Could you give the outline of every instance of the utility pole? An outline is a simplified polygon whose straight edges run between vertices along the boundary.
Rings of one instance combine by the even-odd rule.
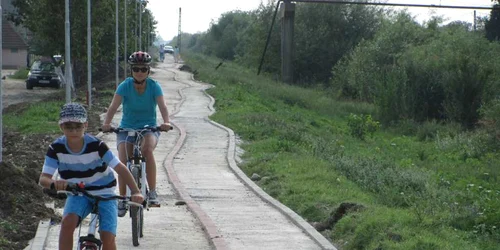
[[[116,88],[118,88],[119,80],[119,0],[116,0],[115,5],[115,19],[116,17],[115,22],[115,78]]]
[[[70,103],[71,101],[71,88],[73,83],[72,82],[71,66],[70,43],[70,15],[69,0],[65,0],[65,75],[64,73],[65,83],[66,103]]]
[[[149,53],[150,35],[149,37],[150,27],[149,25],[150,21],[149,22],[150,18],[149,15],[147,15],[148,19],[146,23],[146,42],[145,51]]]
[[[281,5],[280,11],[281,25],[281,55],[282,61],[281,65],[282,81],[286,83],[293,83],[293,64],[292,66],[294,51],[293,47],[294,41],[294,23],[295,7],[295,3],[293,3],[289,0],[284,0]]]
[[[475,9],[474,12],[474,23],[473,21],[474,27],[474,31],[478,30],[477,29],[477,14]]]
[[[143,51],[142,46],[142,9],[143,5],[142,4],[142,0],[140,0],[139,9],[139,50],[142,51]]]
[[[87,81],[88,85],[87,96],[87,101],[88,109],[91,109],[91,103],[92,105],[91,97],[92,91],[91,93],[92,85],[91,87],[92,73],[91,65],[92,61],[91,48],[92,47],[91,40],[91,0],[87,0]]]
[[[148,13],[148,18],[149,16],[148,23],[148,45],[147,47],[149,53],[149,49],[151,46],[151,30],[154,30],[151,27],[151,13]]]
[[[135,26],[134,32],[135,40],[135,51],[138,51],[138,38],[137,34],[138,26],[138,0],[136,0],[135,3],[136,3],[135,10],[134,20]]]
[[[127,17],[127,10],[128,0],[124,0],[124,72],[123,79],[126,79],[127,77],[127,65],[126,67],[128,57],[127,56]]]
[[[3,162],[3,83],[1,69],[0,72],[0,162]],[[2,49],[0,49],[0,69],[4,68],[3,67],[3,56]],[[3,41],[2,39],[3,35],[2,33],[2,29],[0,29],[0,45],[3,45]],[[3,10],[0,1],[0,13],[3,17]],[[2,24],[3,19],[4,18],[0,18],[0,27],[2,27],[3,23]]]
[[[151,47],[153,44],[153,39],[151,34],[153,30],[152,23],[152,13],[153,12],[149,11],[149,27],[148,38],[149,42],[148,43],[148,47]]]
[[[178,28],[177,45],[179,53],[180,53],[181,49],[181,33],[182,35],[181,28],[181,8],[179,8],[179,21]]]

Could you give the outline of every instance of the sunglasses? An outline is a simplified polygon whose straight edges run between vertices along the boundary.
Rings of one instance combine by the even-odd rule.
[[[64,130],[71,131],[81,131],[83,129],[84,125],[83,123],[64,123],[62,126]]]
[[[136,73],[140,71],[143,73],[145,73],[150,69],[146,67],[134,67],[132,68],[133,72],[137,72]]]

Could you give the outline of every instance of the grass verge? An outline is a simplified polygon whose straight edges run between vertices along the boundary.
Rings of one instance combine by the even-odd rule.
[[[257,76],[256,71],[227,62],[215,70],[220,61],[208,57],[184,52],[183,57],[195,72],[197,79],[216,86],[208,91],[216,100],[215,107],[217,112],[210,118],[232,129],[243,139],[244,161],[240,166],[247,175],[258,174],[264,178],[256,183],[267,192],[315,225],[333,222],[320,230],[342,249],[496,249],[500,242],[500,235],[497,228],[500,223],[500,185],[498,181],[498,168],[500,156],[497,152],[498,143],[482,131],[462,132],[451,125],[425,124],[421,127],[405,125],[390,128],[382,127],[368,137],[357,137],[352,133],[354,124],[349,121],[352,114],[377,116],[375,108],[369,104],[336,100],[325,91],[314,89],[305,89],[276,82],[265,76]],[[340,219],[334,216],[344,204],[355,204],[358,209],[345,211]]]

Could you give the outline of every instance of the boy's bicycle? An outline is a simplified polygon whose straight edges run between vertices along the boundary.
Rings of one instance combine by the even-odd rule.
[[[159,127],[146,127],[139,129],[117,128],[111,128],[110,132],[118,133],[125,130],[128,133],[126,137],[135,136],[135,141],[133,145],[133,156],[127,156],[127,167],[131,173],[141,192],[141,193],[145,199],[145,206],[140,207],[132,206],[133,207],[128,206],[131,219],[132,219],[132,239],[134,247],[139,245],[139,238],[143,238],[144,216],[144,208],[149,210],[149,207],[158,207],[161,205],[150,205],[148,197],[148,189],[146,175],[146,161],[141,152],[141,141],[143,140],[145,132],[154,132],[161,131]],[[127,196],[130,196],[130,190],[127,186]]]
[[[87,236],[79,236],[78,242],[77,249],[82,250],[100,250],[102,245],[101,240],[96,237],[96,229],[98,225],[99,221],[98,205],[100,201],[114,200],[117,199],[122,200],[128,204],[134,207],[141,207],[145,204],[140,204],[130,201],[130,197],[114,196],[104,197],[93,195],[86,191],[83,183],[79,184],[68,183],[66,191],[57,191],[54,189],[44,189],[44,192],[55,198],[62,199],[66,198],[67,194],[74,195],[83,195],[95,200],[90,215],[90,222]],[[82,222],[81,224],[80,222],[79,229],[81,231]]]

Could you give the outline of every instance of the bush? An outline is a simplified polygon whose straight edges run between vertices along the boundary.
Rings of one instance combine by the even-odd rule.
[[[434,140],[438,135],[443,136],[450,136],[452,137],[460,133],[462,129],[460,125],[455,123],[450,123],[446,124],[435,120],[430,120],[432,121],[427,121],[417,127],[416,136],[421,141],[430,140]]]
[[[442,136],[444,137],[437,136],[436,141],[437,149],[446,152],[457,154],[464,161],[471,158],[479,159],[486,154],[491,151],[491,136],[484,131],[478,130],[479,131],[461,133],[455,136]]]
[[[422,28],[411,15],[405,12],[401,12],[396,15],[390,20],[384,21],[381,29],[372,40],[365,40],[359,43],[359,44],[350,55],[346,55],[333,69],[333,76],[330,86],[334,91],[341,92],[342,96],[349,98],[357,99],[370,102],[374,100],[375,93],[378,89],[375,84],[377,79],[381,79],[381,72],[391,68],[409,47],[413,45],[418,45],[427,40],[431,33]]]
[[[372,102],[378,107],[380,114],[379,119],[385,124],[402,119],[409,119],[419,122],[435,119],[439,121],[451,121],[459,123],[468,128],[473,128],[480,117],[479,112],[482,103],[486,103],[495,98],[500,88],[498,67],[499,63],[494,59],[500,57],[500,44],[491,42],[476,33],[470,32],[458,26],[438,27],[436,21],[425,27],[416,24],[411,17],[400,14],[394,22],[386,24],[373,40],[362,42],[349,57],[345,57],[333,70],[335,76],[330,84],[334,92],[339,92],[345,97]]]
[[[373,120],[371,116],[372,115],[362,115],[350,114],[348,118],[348,125],[350,132],[351,135],[362,140],[364,140],[365,139],[367,135],[371,137],[379,128],[380,127],[379,122]]]
[[[494,136],[498,139],[500,139],[500,98],[494,100],[487,104],[482,107],[481,107],[480,111],[482,118],[481,122],[480,123]]]

